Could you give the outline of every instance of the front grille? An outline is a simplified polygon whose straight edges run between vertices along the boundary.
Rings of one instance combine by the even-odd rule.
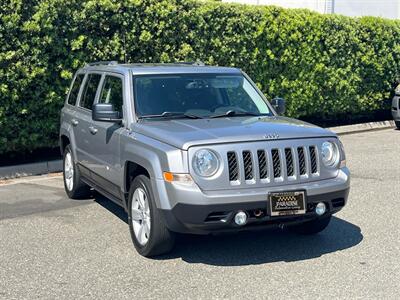
[[[259,179],[261,183],[268,183],[289,181],[304,180],[311,177],[320,177],[320,173],[318,159],[317,146],[313,145],[288,147],[267,149],[260,149],[233,151],[226,152],[228,167],[229,180],[233,185],[256,183]],[[253,182],[248,182],[250,180]]]

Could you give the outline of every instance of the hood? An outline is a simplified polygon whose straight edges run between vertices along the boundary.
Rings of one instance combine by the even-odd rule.
[[[171,145],[178,148],[185,150],[194,145],[201,145],[236,142],[249,142],[265,140],[292,139],[326,137],[332,137],[337,136],[333,132],[299,120],[282,117],[233,117],[231,118],[205,119],[195,119],[161,120],[157,121],[153,120],[145,120],[132,126],[135,132],[136,132]]]

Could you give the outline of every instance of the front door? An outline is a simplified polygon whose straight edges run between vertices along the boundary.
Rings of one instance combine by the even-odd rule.
[[[92,121],[92,128],[96,133],[91,146],[93,150],[93,154],[95,159],[92,168],[93,173],[92,176],[95,181],[110,193],[117,197],[121,197],[121,189],[118,187],[122,185],[121,177],[122,168],[120,158],[120,137],[122,132],[126,129],[119,123],[96,121]],[[119,112],[122,119],[124,116],[123,110],[124,96],[123,89],[124,83],[122,75],[112,74],[106,74],[102,84],[97,103],[109,103],[113,104],[114,110]]]

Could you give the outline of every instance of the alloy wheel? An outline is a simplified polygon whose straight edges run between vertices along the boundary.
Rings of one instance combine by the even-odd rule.
[[[150,215],[149,200],[147,195],[144,189],[139,187],[135,191],[133,194],[131,203],[131,215],[133,230],[136,238],[140,245],[146,245],[150,237],[151,219]]]

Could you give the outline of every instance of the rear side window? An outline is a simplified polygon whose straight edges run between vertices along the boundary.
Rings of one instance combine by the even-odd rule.
[[[89,74],[87,79],[85,85],[80,102],[79,106],[91,110],[96,94],[97,89],[101,78],[101,74]]]
[[[108,76],[108,74],[105,78],[102,90],[100,96],[98,103],[108,103],[113,104],[114,108],[114,110],[119,112],[121,118],[123,115],[123,86],[122,79],[118,77],[112,76]]]
[[[68,100],[68,104],[73,105],[75,105],[79,92],[81,84],[83,80],[84,74],[78,74],[76,77],[71,89]]]

